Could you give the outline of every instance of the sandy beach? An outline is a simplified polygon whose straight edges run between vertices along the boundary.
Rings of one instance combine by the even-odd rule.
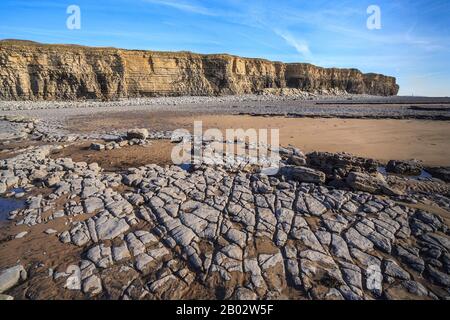
[[[315,118],[294,118],[278,116],[253,116],[222,114],[190,114],[186,112],[125,112],[103,113],[100,109],[98,114],[94,115],[73,117],[68,120],[70,130],[77,132],[102,131],[104,124],[111,128],[119,130],[131,127],[146,127],[158,130],[173,130],[181,128],[193,131],[194,121],[202,121],[204,130],[211,128],[216,128],[222,131],[225,136],[225,129],[279,129],[280,141],[281,145],[293,145],[305,152],[319,151],[336,152],[346,152],[363,157],[373,158],[386,162],[393,159],[403,160],[418,159],[430,166],[450,166],[450,121],[419,120],[367,119]]]

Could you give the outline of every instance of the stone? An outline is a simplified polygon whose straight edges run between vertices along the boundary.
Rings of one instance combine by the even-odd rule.
[[[323,172],[306,167],[298,166],[285,166],[280,169],[280,174],[288,178],[289,179],[301,182],[308,183],[313,183],[320,184],[325,182],[325,175]]]
[[[350,228],[345,232],[344,237],[345,239],[349,245],[357,248],[365,252],[373,249],[373,243],[369,240],[363,236],[356,230],[354,228]]]
[[[118,246],[114,246],[112,250],[112,253],[114,261],[118,262],[119,261],[127,259],[131,257],[130,253],[125,242],[122,245]]]
[[[81,279],[85,279],[96,273],[96,269],[97,270],[95,266],[91,261],[87,260],[82,260],[79,267],[80,267],[81,271]]]
[[[52,174],[47,177],[45,182],[48,187],[53,187],[57,185],[60,181],[60,177],[58,175],[54,174]]]
[[[127,139],[130,140],[135,139],[139,139],[146,140],[149,135],[149,133],[147,129],[134,129],[127,131]]]
[[[27,201],[28,203],[28,208],[31,209],[39,209],[41,206],[42,199],[42,195],[40,195],[36,197],[33,197]]]
[[[95,172],[99,172],[101,168],[100,167],[98,164],[99,163],[94,162],[93,163],[89,163],[88,168],[90,170]]]
[[[15,236],[15,239],[20,239],[24,237],[28,234],[28,231],[24,231],[19,233]]]
[[[27,273],[22,265],[16,265],[16,266],[3,270],[0,273],[0,293],[2,293],[8,290],[18,284],[21,280],[23,281],[27,279]]]
[[[328,292],[323,298],[323,299],[328,300],[345,300],[340,291],[334,288],[331,288]]]
[[[93,247],[87,251],[86,256],[89,260],[90,260],[98,267],[103,269],[107,268],[113,264],[111,249],[112,248],[104,246],[104,244],[100,244]]]
[[[133,233],[129,233],[126,237],[127,246],[131,252],[133,256],[137,256],[145,252],[145,247],[143,243],[139,240],[136,237]]]
[[[313,232],[308,228],[303,228],[292,234],[292,237],[299,240],[307,247],[316,251],[320,252],[325,253],[325,252],[317,238]]]
[[[49,235],[54,234],[58,233],[57,232],[56,230],[49,228],[50,229],[46,229],[44,232]]]
[[[317,238],[320,242],[322,245],[329,246],[331,243],[331,233],[326,231],[322,231],[320,230],[315,233],[315,234]]]
[[[90,146],[90,148],[91,150],[100,151],[105,149],[105,145],[104,144],[96,143],[92,143]]]
[[[7,187],[5,183],[0,182],[0,194],[2,194],[6,192],[7,191]]]
[[[305,166],[307,164],[306,159],[304,156],[292,155],[288,157],[288,163],[295,166]]]
[[[345,262],[340,262],[340,264],[344,281],[348,284],[353,291],[360,291],[362,288],[362,274],[361,269],[357,266],[353,264]]]
[[[405,280],[410,280],[411,277],[407,271],[406,271],[398,265],[395,261],[391,260],[384,260],[383,263],[383,271],[385,275],[392,277],[396,279]]]
[[[237,244],[238,245],[242,248],[244,247],[246,239],[246,234],[243,232],[239,231],[235,229],[229,229],[225,236],[226,236],[226,238],[232,242]]]
[[[343,238],[336,234],[332,234],[331,246],[331,250],[332,254],[339,258],[349,261],[353,261],[350,255],[349,250],[346,243]]]
[[[102,286],[101,279],[96,275],[92,275],[82,281],[82,291],[92,297],[97,295],[102,292]]]
[[[144,245],[151,245],[159,242],[159,239],[148,231],[138,230],[135,233],[135,234]]]
[[[450,182],[450,167],[427,167],[426,170],[429,173],[434,177],[439,179],[445,182]]]
[[[406,280],[401,283],[404,288],[408,290],[407,291],[413,294],[421,297],[425,297],[428,296],[428,290],[421,284],[415,281],[411,280]]]
[[[236,289],[233,296],[233,300],[241,300],[246,301],[257,300],[258,297],[257,297],[256,293],[251,290],[247,288],[241,287],[240,287]]]
[[[406,161],[390,160],[387,165],[386,167],[386,171],[392,173],[404,175],[417,176],[421,175],[421,173],[423,169],[423,165],[421,161],[415,160]]]
[[[420,239],[430,244],[441,248],[447,251],[450,251],[450,239],[437,233],[427,233],[420,236]]]
[[[136,261],[135,263],[136,269],[143,273],[145,273],[146,270],[148,265],[155,260],[154,259],[154,258],[147,254],[143,253],[136,257]]]
[[[449,288],[450,286],[450,277],[449,275],[438,270],[434,267],[430,265],[427,265],[426,270],[427,268],[427,272],[431,278],[432,278],[435,283],[443,287]]]
[[[352,257],[361,265],[365,268],[367,269],[367,268],[372,266],[376,266],[380,267],[381,263],[380,259],[370,254],[368,254],[356,248],[350,248],[350,252]]]
[[[306,155],[308,165],[321,170],[326,174],[329,179],[340,179],[344,178],[352,171],[367,173],[372,173],[377,172],[378,162],[372,159],[368,159],[357,157],[347,153],[312,152]]]
[[[165,275],[167,276],[157,279],[159,280],[154,281],[150,284],[148,284],[148,288],[151,292],[155,293],[160,292],[165,292],[171,287],[175,287],[179,290],[181,289],[182,283],[180,283],[174,275]]]
[[[166,248],[160,243],[157,248],[155,248],[147,250],[147,254],[156,260],[161,260],[166,256],[170,255],[170,251]]]
[[[30,175],[29,179],[33,181],[35,180],[39,181],[43,179],[47,176],[48,172],[44,170],[34,170],[32,174]]]
[[[68,243],[72,240],[71,239],[69,231],[66,231],[62,232],[59,236],[59,240],[64,243]]]
[[[395,249],[396,254],[400,257],[401,260],[412,268],[420,273],[424,271],[425,267],[425,263],[424,263],[423,259],[407,250],[398,244],[395,248],[396,250]]]
[[[85,213],[88,214],[94,213],[96,211],[104,208],[103,200],[99,199],[101,198],[93,197],[89,197],[91,198],[88,198],[83,201],[83,205]]]
[[[363,236],[365,237],[373,243],[375,247],[389,254],[390,254],[392,249],[390,239],[385,236],[377,232],[374,225],[371,221],[365,220],[364,219],[364,223],[360,222],[355,225],[355,229]]]
[[[235,245],[228,245],[221,249],[221,252],[225,254],[227,256],[233,259],[241,261],[242,259],[242,253],[243,255],[242,249]]]
[[[387,183],[381,174],[371,175],[363,173],[355,172],[350,172],[346,179],[346,183],[352,188],[357,191],[361,191],[371,193],[381,193],[381,187],[387,185]]]
[[[86,225],[84,222],[79,222],[75,224],[75,227],[70,230],[70,234],[72,243],[76,245],[81,247],[88,243],[91,239],[90,234]]]
[[[315,285],[312,279],[314,279],[318,273],[327,279],[327,281],[338,284],[344,284],[341,272],[332,257],[328,255],[316,251],[310,250],[306,250],[301,252],[300,253],[300,261],[302,276],[302,280],[304,288],[311,288]]]
[[[432,227],[436,230],[440,230],[441,229],[443,224],[439,218],[433,214],[420,210],[418,210],[414,215],[413,217]]]
[[[311,215],[319,217],[327,211],[327,207],[324,205],[318,200],[312,196],[308,194],[305,194],[304,197],[305,203],[308,209],[308,211]]]
[[[129,230],[130,227],[125,220],[126,219],[120,219],[113,217],[111,217],[111,218],[102,223],[96,223],[96,229],[98,237],[101,240],[110,240],[115,238]]]
[[[192,239],[193,239],[197,236],[196,235],[191,229],[184,226],[184,225],[181,224],[171,230],[171,234],[173,238],[176,242],[182,246],[185,246],[191,243]]]
[[[353,301],[357,301],[362,300],[362,294],[360,295],[357,294],[348,287],[348,286],[343,285],[339,287],[339,289],[341,293],[346,300]]]

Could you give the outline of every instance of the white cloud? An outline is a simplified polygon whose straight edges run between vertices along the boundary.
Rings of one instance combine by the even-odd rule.
[[[188,12],[203,15],[211,16],[215,16],[216,14],[207,9],[207,8],[189,3],[177,1],[161,0],[145,0],[145,2],[153,4],[165,6],[169,7],[186,12]]]
[[[303,57],[307,59],[311,59],[312,55],[309,46],[307,42],[296,38],[289,32],[287,31],[283,31],[275,28],[274,32],[285,40],[287,44],[288,44],[296,49],[298,53],[300,53]]]

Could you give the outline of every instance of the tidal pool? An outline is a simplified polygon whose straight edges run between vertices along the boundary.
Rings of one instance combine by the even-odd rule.
[[[4,197],[0,197],[0,221],[4,221],[8,220],[9,214],[11,212],[15,210],[20,209],[25,207],[25,200],[21,199],[13,198],[15,197],[8,198]],[[23,192],[25,190],[21,189],[14,189],[13,191],[17,193]]]

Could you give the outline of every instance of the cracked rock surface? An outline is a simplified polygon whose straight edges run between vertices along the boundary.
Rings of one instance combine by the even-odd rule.
[[[246,299],[401,299],[408,298],[431,299],[450,299],[450,202],[448,183],[435,179],[410,181],[408,177],[390,177],[377,173],[375,160],[357,158],[344,154],[304,154],[292,147],[280,150],[282,168],[277,176],[269,176],[244,168],[230,170],[225,166],[203,164],[186,171],[177,166],[162,166],[151,164],[115,172],[104,171],[97,163],[76,162],[69,158],[50,158],[51,151],[65,147],[44,141],[42,145],[26,147],[17,154],[0,161],[0,190],[4,197],[22,197],[24,205],[9,214],[10,227],[27,233],[19,239],[7,234],[8,229],[2,234],[0,253],[4,260],[0,277],[0,292],[19,299]],[[147,141],[152,138],[147,130],[132,130],[129,138]],[[7,260],[7,253],[20,259]]]

